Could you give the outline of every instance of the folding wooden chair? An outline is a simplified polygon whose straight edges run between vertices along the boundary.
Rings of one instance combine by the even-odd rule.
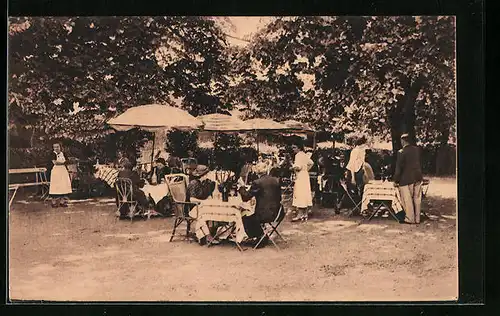
[[[181,236],[188,240],[195,239],[190,233],[191,224],[197,219],[199,203],[187,201],[187,194],[188,176],[184,174],[171,174],[165,176],[165,178],[170,194],[172,198],[174,214],[174,225],[170,241],[171,242],[175,236]],[[177,228],[184,222],[186,222],[186,233],[181,235],[175,235]],[[196,217],[190,217],[189,212],[193,206],[195,210]]]
[[[293,197],[294,180],[293,177],[289,177],[291,178],[282,178],[280,182],[281,182],[282,201],[284,202],[288,202],[292,201]]]
[[[286,241],[282,236],[277,229],[285,217],[286,213],[285,212],[285,207],[281,206],[276,217],[272,222],[268,223],[262,223],[261,225],[264,232],[264,235],[263,235],[253,249],[257,249],[258,247],[263,241],[266,237],[270,240],[277,249],[280,250],[280,249],[276,243],[271,237],[275,234],[284,242],[286,243]]]
[[[429,188],[430,180],[428,179],[423,179],[422,184],[422,198],[425,198],[427,196],[428,188]]]
[[[115,187],[117,191],[118,199],[118,211],[121,214],[122,207],[127,206],[129,211],[128,214],[132,222],[134,216],[141,215],[142,211],[139,206],[137,201],[134,200],[132,181],[127,178],[117,178],[115,183]]]
[[[426,198],[430,182],[430,180],[428,179],[423,179],[422,184],[422,199]],[[429,217],[425,211],[421,210],[421,215],[422,215],[428,218]]]
[[[349,210],[348,217],[352,216],[355,212],[361,213],[361,209],[362,199],[360,195],[355,192],[350,190],[348,187],[346,182],[342,181],[340,183],[343,190],[344,191],[341,196],[338,202],[337,209],[340,209],[346,197],[348,197],[351,202],[354,206]]]
[[[320,192],[320,202],[321,206],[326,207],[324,206],[330,207],[332,203],[334,208],[338,210],[338,202],[341,195],[338,189],[340,186],[338,177],[334,175],[327,175],[321,177]],[[329,201],[330,203],[324,203]]]

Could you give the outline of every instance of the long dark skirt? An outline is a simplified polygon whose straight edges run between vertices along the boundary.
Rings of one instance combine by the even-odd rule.
[[[246,233],[249,238],[256,238],[261,237],[264,233],[261,226],[259,218],[254,214],[253,215],[247,216],[243,216],[242,219],[245,230]]]

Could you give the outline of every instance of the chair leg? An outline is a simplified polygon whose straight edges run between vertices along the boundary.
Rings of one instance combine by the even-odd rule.
[[[275,232],[278,237],[285,243],[287,242],[281,234],[275,229],[273,232]]]
[[[174,225],[171,237],[169,241],[171,242],[173,239],[174,238],[177,227],[179,226],[182,221],[183,220],[179,218],[175,218]]]
[[[254,250],[258,248],[265,238],[268,237],[270,240],[270,238],[267,233],[263,233],[265,234],[262,236],[254,247],[253,250],[254,248]]]
[[[269,238],[269,239],[273,244],[276,248],[278,250],[282,250],[280,248],[273,239]]]

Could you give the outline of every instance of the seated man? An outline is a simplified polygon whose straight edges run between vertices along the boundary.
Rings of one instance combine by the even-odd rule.
[[[276,170],[272,170],[271,175],[267,175],[267,164],[263,163],[258,163],[255,167],[255,172],[259,175],[259,179],[255,180],[248,191],[242,185],[238,190],[244,202],[250,201],[255,196],[256,202],[254,215],[242,217],[244,227],[249,238],[255,238],[260,239],[264,233],[261,226],[261,223],[268,223],[273,221],[276,217],[281,207],[281,189],[279,180],[276,176]],[[264,239],[260,246],[262,247],[266,245],[269,240],[268,239]]]
[[[133,167],[131,163],[127,158],[122,162],[122,166],[118,174],[118,178],[126,178],[131,180],[132,184],[133,195],[133,199],[138,202],[138,205],[145,210],[148,210],[149,206],[148,200],[145,194],[141,189],[144,185],[144,180],[140,179],[140,178],[137,172],[133,171]],[[120,210],[121,216],[126,216],[125,212],[129,210]],[[117,197],[117,205],[118,203],[118,195]]]

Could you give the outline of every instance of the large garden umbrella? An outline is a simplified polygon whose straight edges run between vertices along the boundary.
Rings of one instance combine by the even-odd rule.
[[[289,127],[281,123],[274,121],[270,119],[262,119],[256,118],[258,119],[252,119],[245,121],[244,121],[249,129],[259,131],[259,130],[264,131],[283,131],[289,129]]]
[[[311,132],[315,132],[315,130],[307,124],[294,120],[288,120],[281,123],[285,125],[291,130],[297,132],[305,132],[303,133]]]
[[[203,127],[203,122],[182,109],[166,105],[158,104],[150,104],[130,108],[120,115],[109,120],[107,124],[118,131],[127,131],[131,129],[138,128],[151,132],[155,136],[155,132],[168,129],[187,130],[193,130]],[[153,164],[154,154],[154,147],[155,137],[153,139],[153,148],[151,161]]]
[[[216,132],[236,132],[249,130],[247,124],[243,121],[233,116],[224,114],[214,113],[216,114],[210,114],[197,117],[205,124],[203,130],[207,131]]]
[[[304,123],[294,120],[288,120],[281,123],[285,125],[291,130],[289,131],[291,131],[295,133],[304,133],[308,134],[312,133],[313,135],[313,148],[316,149],[316,131],[311,127],[308,124]]]
[[[261,131],[284,131],[289,130],[289,127],[281,123],[274,121],[270,119],[262,119],[256,118],[258,119],[252,119],[245,121],[246,127],[256,132]],[[257,139],[257,149],[259,152],[259,147],[258,136]]]

